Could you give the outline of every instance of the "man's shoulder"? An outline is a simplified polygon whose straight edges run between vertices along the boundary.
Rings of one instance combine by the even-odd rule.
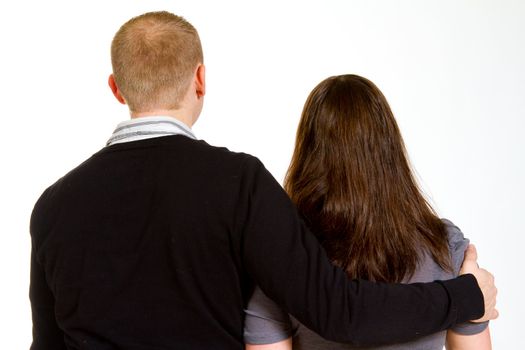
[[[196,151],[204,153],[208,153],[214,157],[218,157],[224,160],[234,162],[256,162],[259,160],[254,156],[244,152],[233,151],[228,148],[224,146],[218,146],[212,145],[203,140],[195,140],[187,139],[186,142],[192,146]]]
[[[51,214],[55,214],[59,212],[61,208],[58,204],[72,183],[71,179],[75,177],[78,170],[88,164],[94,156],[91,156],[59,178],[45,189],[38,198],[33,208],[31,216],[31,226],[38,226],[34,223],[38,221],[40,217],[49,216]]]
[[[85,187],[95,183],[114,169],[136,163],[135,159],[148,159],[149,166],[157,161],[166,164],[174,163],[169,167],[178,169],[185,167],[202,171],[213,171],[218,177],[224,172],[229,174],[248,171],[256,171],[264,166],[258,158],[247,153],[232,151],[225,147],[213,146],[202,140],[195,140],[182,136],[166,137],[131,142],[105,147],[92,155],[77,166],[68,172],[45,190],[40,199],[44,201],[58,196],[62,193],[74,189],[79,186]],[[144,163],[142,167],[148,167]]]
[[[178,150],[183,147],[182,152],[185,152],[192,157],[193,161],[201,166],[208,167],[212,167],[217,170],[221,169],[232,168],[237,169],[241,168],[246,169],[256,169],[263,165],[256,156],[243,152],[233,151],[223,146],[212,145],[203,140],[194,140],[182,137],[177,139],[167,137],[164,141]]]
[[[105,169],[107,165],[119,162],[125,157],[131,157],[132,154],[146,150],[163,149],[160,153],[168,152],[170,156],[164,158],[171,160],[181,166],[181,159],[185,159],[184,166],[194,166],[213,169],[218,175],[222,170],[237,171],[248,169],[255,170],[263,166],[258,158],[247,153],[231,151],[226,147],[211,145],[203,140],[195,140],[182,136],[166,137],[130,142],[102,148],[98,151],[62,176],[44,191],[39,200],[41,202],[45,201],[57,196],[74,183],[85,183],[86,177],[90,178],[89,182],[97,181],[92,177]],[[178,157],[174,154],[184,154],[184,157]],[[111,153],[114,156],[108,157]]]

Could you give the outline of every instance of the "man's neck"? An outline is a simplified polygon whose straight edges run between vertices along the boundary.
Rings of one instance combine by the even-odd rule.
[[[144,117],[159,116],[166,116],[174,118],[183,123],[191,129],[194,122],[191,115],[188,111],[178,110],[170,110],[158,109],[160,110],[155,110],[144,112],[129,112],[132,119]]]

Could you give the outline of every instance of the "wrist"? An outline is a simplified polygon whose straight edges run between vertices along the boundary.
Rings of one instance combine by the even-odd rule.
[[[450,307],[455,319],[455,324],[461,323],[481,318],[484,314],[484,298],[476,279],[473,274],[464,274],[455,279],[444,281],[437,281],[444,286],[450,298]]]

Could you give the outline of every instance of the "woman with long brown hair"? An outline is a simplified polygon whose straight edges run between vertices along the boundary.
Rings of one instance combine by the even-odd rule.
[[[411,171],[401,134],[387,101],[379,89],[371,81],[356,75],[342,75],[325,79],[311,92],[305,104],[298,128],[295,149],[285,181],[284,187],[309,226],[316,234],[334,264],[344,269],[351,278],[393,283],[407,283],[449,279],[457,276],[468,244],[460,230],[449,221],[440,219],[422,195]],[[289,317],[257,289],[247,308],[245,336],[248,349],[265,349],[270,343],[272,348],[291,348],[290,336],[294,334],[293,349],[347,349],[352,347],[327,341]],[[451,330],[424,337],[412,342],[383,347],[377,349],[442,349],[446,342],[448,349],[471,349],[482,350],[491,348],[490,336],[487,324],[462,324]]]

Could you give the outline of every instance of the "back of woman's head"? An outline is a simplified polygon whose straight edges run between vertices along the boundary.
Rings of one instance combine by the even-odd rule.
[[[319,84],[310,94],[305,104],[297,133],[295,150],[285,182],[285,188],[336,264],[347,270],[350,277],[371,279],[380,281],[399,282],[414,273],[423,249],[429,252],[436,262],[446,269],[450,266],[445,228],[422,196],[412,175],[399,129],[386,99],[378,88],[367,79],[354,75],[343,75],[328,78]]]

